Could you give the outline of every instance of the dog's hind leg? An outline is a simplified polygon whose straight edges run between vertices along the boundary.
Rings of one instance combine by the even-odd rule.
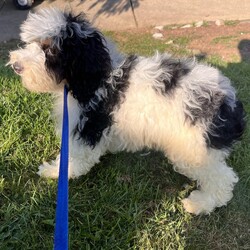
[[[200,166],[192,166],[185,164],[179,164],[175,167],[176,171],[177,171],[191,179],[196,180],[199,189],[191,192],[190,196],[182,201],[183,204],[186,211],[197,215],[203,213],[207,214],[213,211],[216,207],[220,207],[227,204],[228,201],[232,198],[233,194],[233,189],[235,184],[239,180],[232,168],[228,167],[225,160],[227,154],[221,150],[209,149],[206,161],[205,160],[204,165]]]

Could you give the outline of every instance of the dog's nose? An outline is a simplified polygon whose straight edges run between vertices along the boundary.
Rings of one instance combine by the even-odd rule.
[[[15,62],[12,66],[15,72],[16,73],[20,75],[23,71],[23,67],[19,62]]]

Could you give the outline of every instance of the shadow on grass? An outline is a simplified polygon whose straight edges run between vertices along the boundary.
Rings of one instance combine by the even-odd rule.
[[[181,247],[185,245],[185,240],[181,239],[180,242],[176,242],[176,234],[182,234],[180,226],[186,223],[181,215],[182,208],[180,204],[180,192],[187,192],[184,188],[184,183],[187,183],[187,179],[174,172],[166,159],[162,154],[150,151],[149,155],[143,156],[139,153],[121,153],[114,155],[107,155],[102,158],[101,163],[94,167],[88,175],[71,182],[70,196],[71,222],[79,225],[80,220],[81,227],[72,229],[72,236],[74,232],[74,239],[72,243],[73,247],[92,246],[95,248],[102,245],[104,249],[116,248],[127,249],[140,246],[143,249],[150,249],[145,241],[153,241],[149,244],[154,247],[170,244]],[[78,201],[84,197],[84,204]],[[158,236],[167,234],[164,238]]]

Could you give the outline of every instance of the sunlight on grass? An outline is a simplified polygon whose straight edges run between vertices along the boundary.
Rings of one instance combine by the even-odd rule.
[[[143,250],[156,249],[229,249],[250,249],[249,231],[250,219],[250,156],[249,152],[250,136],[249,128],[244,137],[243,142],[238,144],[229,161],[239,174],[240,180],[236,187],[234,198],[227,207],[219,208],[209,216],[192,216],[184,212],[180,200],[185,197],[195,187],[195,183],[174,172],[167,159],[160,153],[152,152],[148,155],[144,156],[139,153],[121,153],[102,157],[101,162],[92,169],[88,175],[70,181],[69,198],[69,215],[70,249],[139,249]],[[16,46],[17,41],[1,45],[0,74],[0,170],[0,249],[52,249],[53,245],[54,217],[56,202],[56,195],[57,181],[40,178],[36,173],[40,164],[44,161],[53,159],[59,151],[59,143],[54,133],[54,124],[49,115],[52,104],[51,96],[47,95],[39,95],[30,93],[21,86],[19,78],[13,74],[9,68],[3,67],[7,59],[7,52]],[[186,37],[173,39],[175,44],[165,44],[166,41],[155,40],[150,33],[116,32],[105,33],[119,43],[119,47],[124,53],[146,55],[152,55],[156,51],[173,53],[177,55],[189,55],[189,51],[185,49],[191,38]],[[250,78],[249,64],[243,62],[239,63],[228,63],[222,60],[220,56],[213,55],[206,58],[206,62],[220,68],[233,82],[245,106],[246,111],[250,112],[249,86]],[[218,38],[218,42],[224,42],[232,39],[228,37],[224,39]]]

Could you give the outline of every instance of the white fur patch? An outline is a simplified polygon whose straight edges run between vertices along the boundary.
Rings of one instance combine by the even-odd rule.
[[[51,9],[42,9],[40,10],[36,13],[32,13],[30,12],[27,19],[21,26],[21,40],[27,43],[30,43],[34,41],[41,41],[54,37],[60,37],[62,33],[60,31],[65,30],[67,22],[64,13],[59,10],[54,8],[49,8]]]
[[[25,46],[25,48],[10,52],[10,60],[8,64],[12,66],[15,62],[19,62],[22,66],[24,70],[20,76],[21,76],[24,87],[31,91],[36,92],[51,92],[60,91],[64,88],[62,84],[57,84],[55,80],[51,75],[49,75],[45,67],[45,55],[38,43],[32,43]]]

